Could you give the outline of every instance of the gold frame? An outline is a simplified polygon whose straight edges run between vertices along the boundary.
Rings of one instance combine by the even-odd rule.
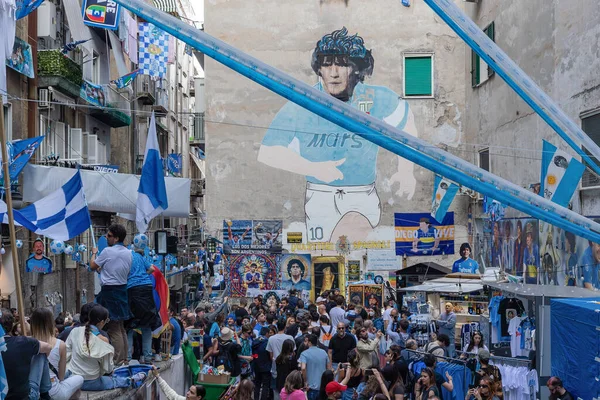
[[[310,299],[314,304],[315,298],[316,283],[315,278],[315,264],[326,263],[338,263],[338,281],[339,285],[340,293],[345,293],[346,289],[346,280],[345,261],[345,257],[341,256],[317,256],[311,258],[311,264],[312,268],[311,273],[311,286]]]

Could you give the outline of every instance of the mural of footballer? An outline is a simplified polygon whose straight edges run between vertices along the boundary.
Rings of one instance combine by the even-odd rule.
[[[372,229],[379,225],[381,214],[381,204],[375,186],[378,146],[345,129],[314,114],[289,101],[278,113],[264,136],[257,160],[269,166],[307,176],[305,208],[308,241],[331,241],[331,238],[350,233],[352,240],[364,239]],[[416,137],[417,134],[414,118],[407,102],[387,87],[364,84],[364,80],[373,74],[374,61],[371,51],[366,49],[362,37],[349,34],[345,27],[324,36],[318,41],[312,54],[311,67],[318,77],[318,82],[314,87]],[[397,195],[411,199],[415,191],[416,181],[413,174],[414,164],[402,158],[398,158],[398,169],[389,179],[390,185],[397,182],[401,185]]]
[[[311,290],[311,284],[309,280],[304,279],[307,273],[306,268],[303,262],[298,259],[292,258],[287,264],[287,271],[290,278],[289,280],[283,280],[281,285],[281,289]]]

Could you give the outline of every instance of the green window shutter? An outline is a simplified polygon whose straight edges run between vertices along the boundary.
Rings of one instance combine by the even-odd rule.
[[[480,77],[480,58],[475,51],[472,50],[472,58],[471,56],[472,64],[471,69],[472,83],[472,87],[476,87],[479,83]]]
[[[495,25],[493,21],[484,31],[490,39],[494,42],[495,42]],[[491,77],[495,73],[493,69],[488,65],[487,70],[488,77]]]
[[[432,85],[432,56],[425,56],[423,57],[405,57],[405,96],[430,96],[433,94]]]

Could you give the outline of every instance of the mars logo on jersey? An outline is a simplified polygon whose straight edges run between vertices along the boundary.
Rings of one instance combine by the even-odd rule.
[[[86,15],[89,20],[96,23],[104,23],[106,18],[106,8],[105,6],[97,5],[90,5],[86,10]]]

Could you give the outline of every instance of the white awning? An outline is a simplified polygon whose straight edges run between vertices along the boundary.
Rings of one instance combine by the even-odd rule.
[[[92,38],[88,27],[84,25],[83,20],[82,12],[82,8],[78,0],[64,0],[63,4],[64,8],[67,18],[68,26],[72,37],[74,41],[86,40]]]
[[[120,78],[130,72],[127,68],[125,62],[124,55],[120,41],[116,35],[112,30],[107,30],[116,64],[119,75]]]
[[[88,170],[81,170],[86,199],[90,210],[118,213],[136,214],[137,193],[140,177],[136,175],[116,173],[106,173]],[[48,195],[64,185],[75,173],[75,169],[28,164],[24,170],[23,185],[23,201],[32,203]],[[190,211],[190,188],[191,180],[186,178],[165,177],[169,207],[161,214],[167,217],[173,217],[188,218]]]

